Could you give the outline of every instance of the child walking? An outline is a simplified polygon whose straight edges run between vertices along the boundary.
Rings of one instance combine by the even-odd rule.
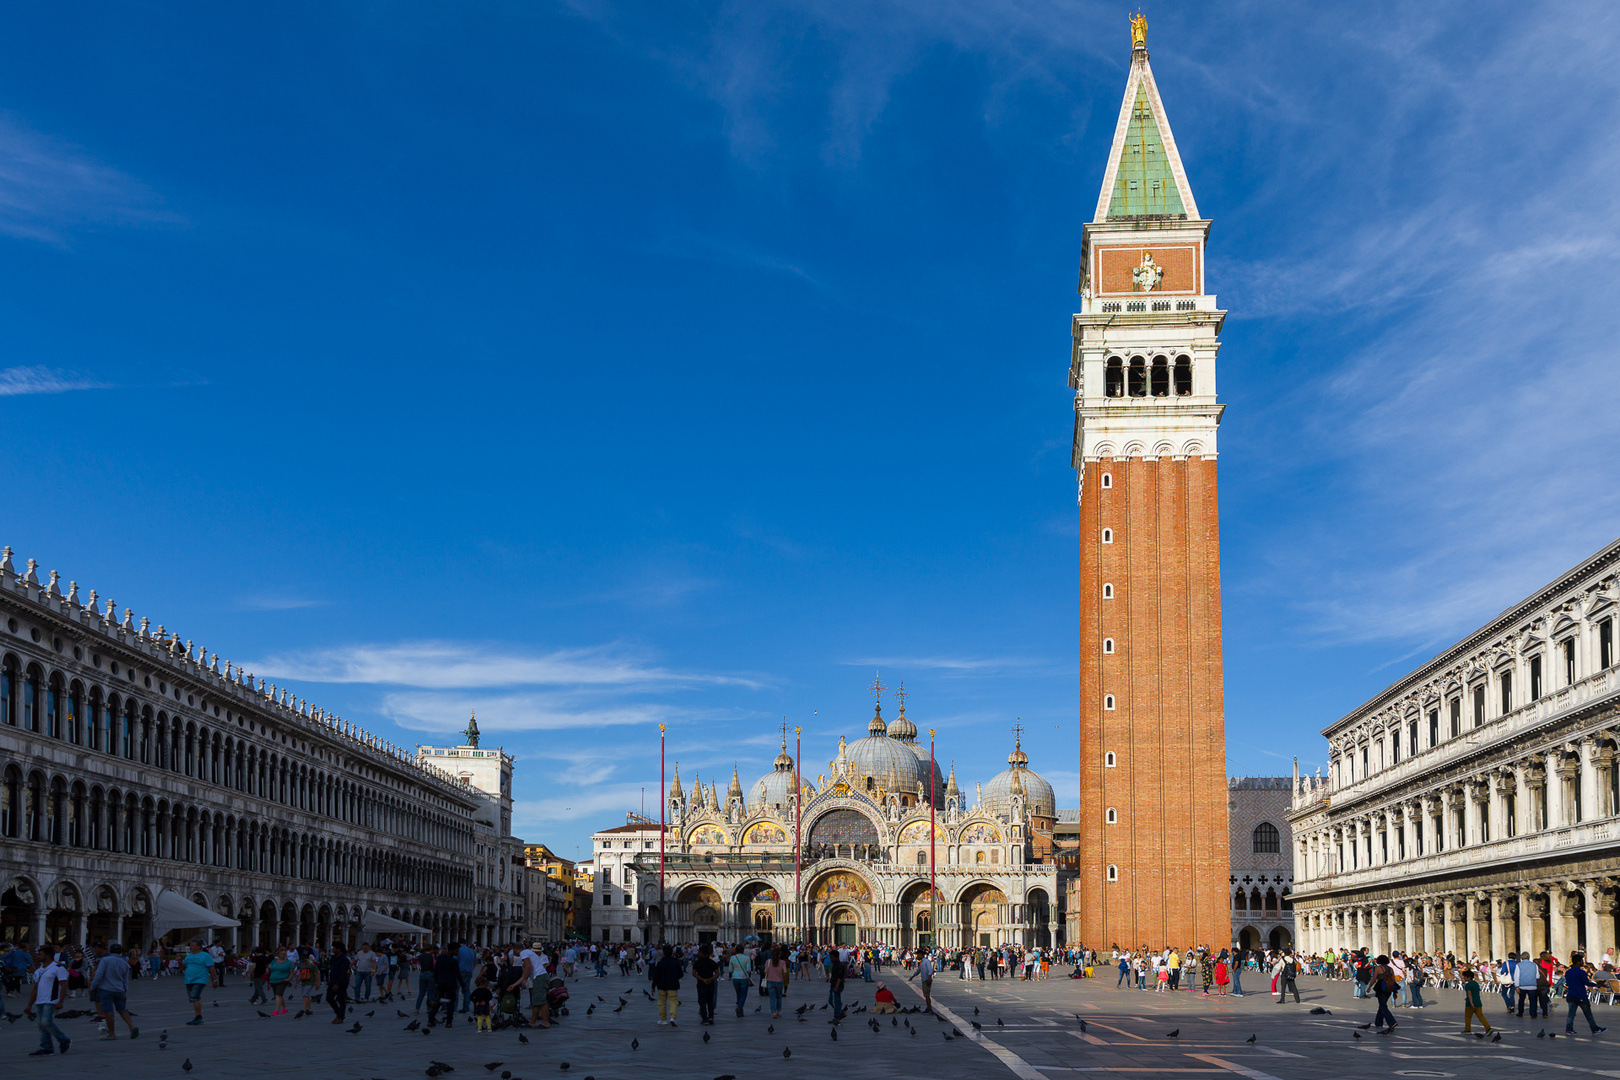
[[[491,1004],[494,996],[486,977],[479,976],[476,981],[475,988],[470,995],[475,1023],[475,1030],[483,1032],[491,1031]]]
[[[1483,1010],[1480,984],[1475,971],[1471,969],[1464,972],[1463,988],[1465,997],[1465,1026],[1462,1034],[1472,1034],[1472,1023],[1476,1015],[1482,1025],[1486,1034],[1490,1034],[1493,1030]]]

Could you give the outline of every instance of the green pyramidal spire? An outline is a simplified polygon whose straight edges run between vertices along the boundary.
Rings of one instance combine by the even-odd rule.
[[[1146,88],[1139,83],[1125,138],[1120,150],[1113,191],[1108,207],[1107,220],[1115,220],[1147,215],[1181,215],[1186,213]]]

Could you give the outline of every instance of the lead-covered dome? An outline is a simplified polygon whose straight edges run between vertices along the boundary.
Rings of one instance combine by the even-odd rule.
[[[752,786],[747,802],[750,810],[757,810],[769,807],[781,811],[787,809],[794,787],[794,760],[787,752],[784,739],[781,749],[773,764],[773,771],[760,779]],[[809,783],[802,783],[802,797],[806,799],[815,793]]]
[[[905,705],[902,700],[896,719],[887,724],[888,738],[899,742],[914,754],[920,764],[925,799],[931,797],[931,793],[937,791],[943,797],[945,790],[945,781],[936,760],[930,761],[929,748],[917,743],[918,730],[913,722],[908,719],[905,712]],[[935,786],[929,788],[930,765]]]
[[[868,736],[848,746],[846,752],[850,775],[856,784],[873,794],[879,790],[916,797],[920,784],[924,800],[929,796],[929,774],[926,766],[909,747],[896,739],[890,738],[879,707],[869,723]]]
[[[1028,767],[1028,757],[1021,749],[1021,738],[1008,758],[1009,768],[994,776],[983,788],[984,807],[995,815],[1009,815],[1014,795],[1023,795],[1028,814],[1033,817],[1056,818],[1055,791],[1049,783]]]

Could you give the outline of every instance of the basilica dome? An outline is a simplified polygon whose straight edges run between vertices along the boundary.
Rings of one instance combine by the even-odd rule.
[[[906,716],[903,700],[896,718],[887,725],[887,733],[890,738],[900,742],[916,756],[920,763],[922,780],[925,786],[925,799],[932,792],[939,792],[942,796],[946,788],[944,778],[937,764],[937,758],[932,763],[932,770],[935,787],[929,788],[930,758],[929,747],[917,743],[918,729]]]
[[[1021,738],[1008,758],[1009,768],[996,775],[983,787],[983,801],[985,809],[996,815],[1010,814],[1012,798],[1018,794],[1023,794],[1027,811],[1033,817],[1056,818],[1054,789],[1046,780],[1028,768],[1028,756],[1021,751]]]
[[[920,783],[924,800],[929,796],[929,773],[926,762],[920,760],[911,748],[890,736],[878,709],[868,727],[868,736],[849,745],[846,752],[850,775],[856,784],[875,794],[878,790],[915,797]]]
[[[749,809],[755,811],[769,807],[780,811],[786,810],[792,795],[794,783],[794,759],[787,753],[784,739],[781,750],[773,765],[773,771],[760,779],[753,785],[747,800]],[[802,796],[807,799],[815,793],[811,784],[802,783]]]

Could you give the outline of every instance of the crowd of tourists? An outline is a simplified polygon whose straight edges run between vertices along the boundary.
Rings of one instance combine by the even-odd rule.
[[[154,948],[128,956],[119,943],[28,949],[0,942],[0,1014],[15,997],[40,1030],[39,1056],[67,1052],[72,1041],[55,1022],[72,998],[85,998],[86,1009],[65,1014],[99,1019],[102,1040],[117,1041],[120,1021],[131,1039],[141,1035],[126,1001],[132,979],[179,977],[193,1013],[188,1025],[204,1024],[204,995],[240,983],[262,1018],[311,1016],[323,1003],[341,1025],[354,1004],[391,1003],[417,1025],[450,1027],[458,1014],[480,1033],[513,1026],[547,1029],[567,1014],[568,980],[584,976],[644,977],[646,997],[658,1004],[658,1025],[677,1025],[683,982],[692,980],[700,1025],[713,1025],[722,987],[729,982],[734,1013],[741,1018],[753,993],[756,1011],[780,1019],[793,986],[816,986],[799,1010],[823,1002],[836,1020],[846,1015],[845,992],[852,981],[871,985],[871,1013],[900,1011],[888,979],[914,982],[929,1012],[937,978],[1042,980],[1056,967],[1067,978],[1113,978],[1115,990],[1216,996],[1270,993],[1279,1003],[1300,1002],[1299,978],[1348,983],[1352,998],[1377,1002],[1373,1028],[1386,1033],[1399,1025],[1392,1010],[1426,1008],[1425,987],[1461,989],[1466,1035],[1479,1020],[1482,1037],[1493,1033],[1483,1001],[1496,993],[1511,1016],[1550,1017],[1557,998],[1567,1006],[1566,1034],[1580,1012],[1595,1035],[1605,1030],[1592,1016],[1592,999],[1620,991],[1613,949],[1594,961],[1577,951],[1566,962],[1546,951],[1491,961],[1456,956],[1337,950],[1310,956],[1287,949],[1117,948],[990,946],[909,950],[875,942],[851,946],[773,945],[756,941],[653,946],[579,942],[477,948],[467,943],[420,944],[384,938],[351,951],[343,945],[256,947],[242,956],[197,938],[176,949]]]

